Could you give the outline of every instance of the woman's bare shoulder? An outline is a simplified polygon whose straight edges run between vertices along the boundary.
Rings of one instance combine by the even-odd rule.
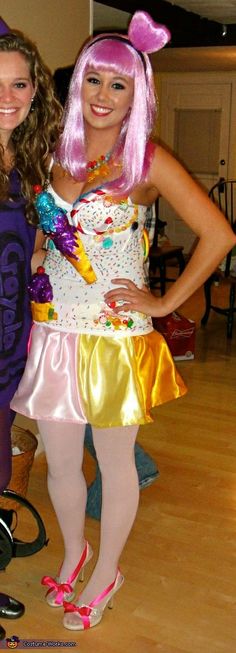
[[[165,146],[157,144],[153,155],[149,171],[148,178],[149,183],[155,188],[158,194],[171,199],[173,195],[178,194],[179,191],[184,192],[190,192],[194,190],[200,192],[200,188],[196,182],[184,166]]]

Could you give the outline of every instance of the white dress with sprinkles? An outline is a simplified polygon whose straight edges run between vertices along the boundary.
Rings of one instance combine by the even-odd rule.
[[[112,286],[112,280],[119,277],[131,279],[141,288],[144,282],[143,260],[146,241],[144,237],[146,206],[136,206],[129,200],[115,201],[101,188],[80,197],[74,207],[61,200],[51,188],[56,204],[67,210],[69,221],[76,226],[81,240],[77,246],[80,259],[75,266],[55,249],[49,249],[44,265],[53,289],[52,319],[43,311],[50,319],[46,322],[37,322],[33,325],[26,368],[22,379],[12,402],[12,408],[17,412],[35,419],[82,423],[88,423],[98,428],[109,428],[122,425],[143,424],[152,421],[151,408],[186,393],[186,387],[176,369],[166,341],[153,327],[151,318],[142,313],[134,312],[115,314],[114,307],[105,305],[104,295]],[[84,275],[89,266],[92,275]]]
[[[135,205],[128,199],[114,201],[102,188],[83,195],[73,207],[58,196],[50,186],[48,190],[53,196],[58,206],[66,210],[70,223],[77,227],[86,252],[97,277],[97,281],[89,285],[69,262],[55,249],[49,249],[44,263],[45,271],[49,276],[53,291],[53,305],[58,316],[57,320],[47,322],[47,326],[57,330],[98,335],[112,335],[116,337],[146,334],[153,330],[152,320],[142,313],[132,312],[125,312],[117,314],[104,301],[104,294],[112,288],[112,279],[120,277],[130,279],[140,288],[145,284],[145,277],[143,265],[144,255],[143,233],[146,216],[146,206]]]

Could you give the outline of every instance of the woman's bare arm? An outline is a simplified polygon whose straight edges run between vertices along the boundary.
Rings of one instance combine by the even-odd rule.
[[[115,301],[123,300],[125,305],[116,310],[138,310],[153,316],[165,315],[176,309],[200,287],[227,253],[236,243],[236,237],[224,216],[213,202],[209,199],[207,194],[192,178],[173,156],[158,145],[151,166],[149,180],[153,187],[156,187],[156,192],[166,199],[172,207],[197,236],[198,242],[193,254],[185,269],[176,281],[161,298],[154,297],[147,289],[138,289],[132,282],[122,279],[113,280],[116,285],[124,287],[112,290],[106,294],[105,299],[108,303]]]

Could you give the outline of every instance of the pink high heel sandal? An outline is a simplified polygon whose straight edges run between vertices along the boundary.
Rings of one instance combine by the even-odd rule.
[[[56,577],[55,579],[49,576],[44,576],[41,581],[41,584],[49,587],[49,588],[45,596],[47,603],[52,607],[62,607],[65,600],[72,601],[75,595],[75,591],[72,583],[76,584],[77,580],[84,581],[84,568],[91,558],[94,552],[87,541],[78,564],[75,569],[65,583],[60,581],[60,576]]]
[[[64,613],[63,623],[64,627],[70,630],[85,630],[95,626],[101,621],[105,607],[113,608],[113,599],[114,595],[120,588],[124,581],[124,578],[118,569],[114,582],[109,585],[103,592],[87,605],[77,605],[64,601],[65,615]],[[70,619],[70,613],[76,614],[76,619]]]

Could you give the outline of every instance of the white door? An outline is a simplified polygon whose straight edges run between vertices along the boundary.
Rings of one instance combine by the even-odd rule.
[[[229,142],[232,92],[232,83],[228,80],[218,84],[215,75],[182,73],[167,75],[161,86],[160,136],[162,141],[167,144],[195,178],[208,190],[221,177],[227,178],[228,174]],[[172,244],[183,244],[186,252],[188,252],[196,236],[191,231],[165,202],[160,200],[160,217],[167,221],[166,233]]]

